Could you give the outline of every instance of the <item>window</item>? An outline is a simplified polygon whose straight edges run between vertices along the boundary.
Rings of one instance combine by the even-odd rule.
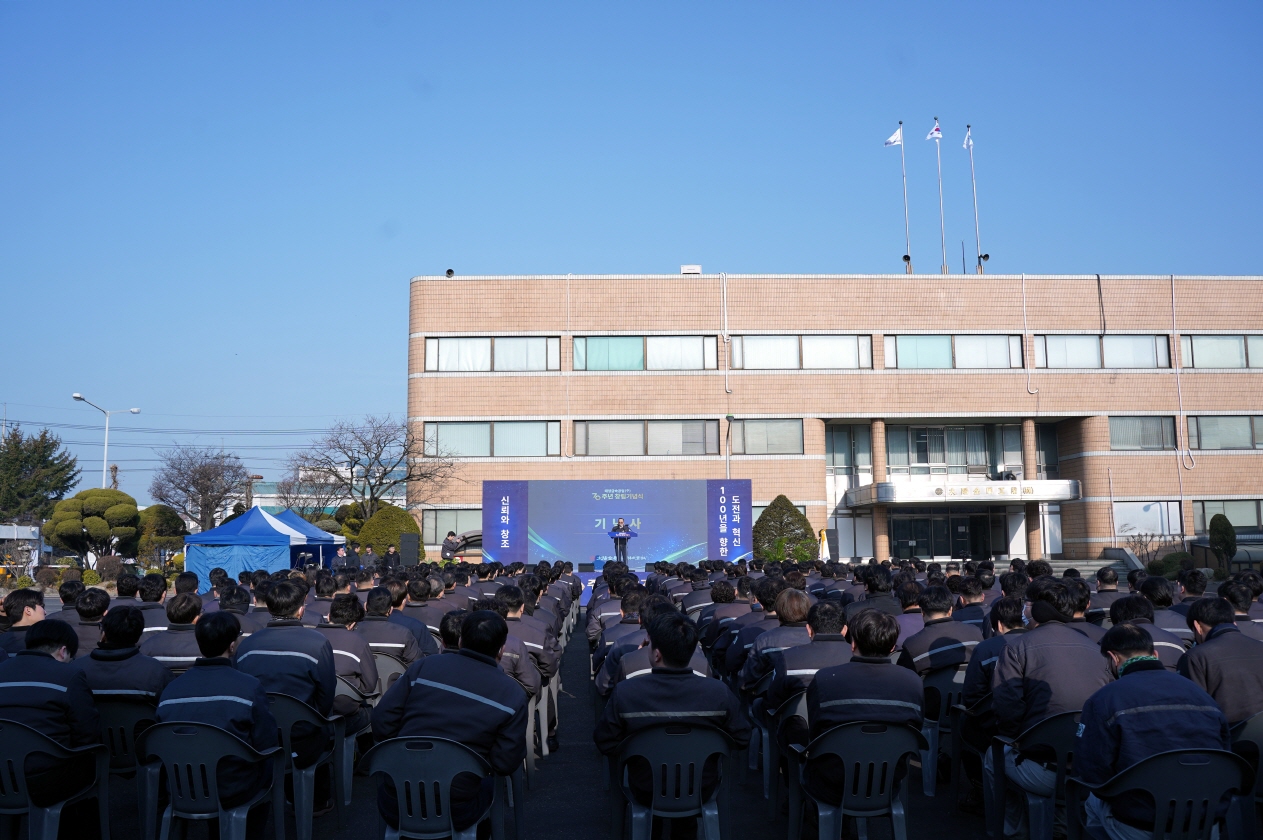
[[[747,370],[766,369],[800,369],[799,336],[739,336],[733,338],[733,367]]]
[[[1114,526],[1116,535],[1124,536],[1133,534],[1178,535],[1184,533],[1179,502],[1169,501],[1153,501],[1151,502],[1114,502],[1113,507]]]
[[[1022,368],[1021,336],[987,335],[959,335],[954,338],[956,368]]]
[[[751,512],[753,517],[752,522],[757,523],[758,519],[767,508],[767,504],[762,506],[751,506]],[[795,505],[799,512],[806,516],[806,510],[805,505]]]
[[[1050,335],[1044,336],[1036,335],[1035,342],[1036,368],[1101,368],[1101,352],[1099,336]]]
[[[426,338],[425,369],[429,371],[448,372],[495,371],[539,371],[560,369],[560,339],[556,337],[503,337],[499,338]]]
[[[1263,335],[1235,336],[1198,336],[1182,335],[1181,340],[1181,353],[1184,367],[1207,368],[1263,368]]]
[[[1167,337],[1163,335],[1109,335],[1102,338],[1104,367],[1109,368],[1166,368],[1170,366]]]
[[[1263,528],[1260,528],[1260,500],[1234,500],[1230,501],[1193,501],[1194,525],[1195,534],[1207,533],[1210,520],[1217,514],[1225,515],[1238,534],[1256,534],[1263,533]]]
[[[646,370],[696,370],[717,368],[717,336],[652,336],[645,339]]]
[[[807,369],[845,369],[872,368],[871,336],[812,335],[802,337],[802,368]]]
[[[894,425],[887,427],[887,460],[889,472],[894,475],[987,475],[990,471],[990,463],[987,427],[982,425],[960,426],[914,426]],[[1020,426],[994,428],[1004,441],[1003,430],[1017,429],[1018,455],[1017,465],[1020,470]]]
[[[926,368],[952,368],[951,335],[902,335],[885,337],[886,363],[887,368],[911,369]]]
[[[574,338],[574,370],[607,371],[644,370],[644,338],[639,336],[633,337],[611,336],[607,337]]]
[[[422,511],[422,540],[425,545],[440,545],[450,530],[458,535],[471,531],[480,530],[482,526],[482,509],[428,509]]]
[[[1212,450],[1245,449],[1263,448],[1263,416],[1204,416],[1188,418],[1189,447],[1195,449]]]
[[[578,421],[574,422],[575,456],[719,455],[719,424],[717,420],[680,420],[658,421],[629,420],[625,421]]]
[[[802,420],[734,420],[731,426],[731,445],[733,454],[761,455],[780,454],[803,454],[803,429]]]
[[[1175,440],[1174,417],[1109,417],[1111,450],[1166,450],[1175,448]]]
[[[425,423],[424,454],[431,456],[462,457],[515,456],[524,457],[560,456],[560,421],[501,421],[493,423]]]
[[[871,429],[869,425],[828,424],[826,428],[826,464],[834,469],[834,475],[853,475],[859,472],[870,473],[872,468]]]

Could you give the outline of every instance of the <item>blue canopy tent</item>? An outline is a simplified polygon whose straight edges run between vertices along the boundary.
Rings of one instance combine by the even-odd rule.
[[[291,544],[291,565],[299,565],[299,555],[305,553],[311,555],[311,561],[330,567],[338,546],[345,545],[347,538],[323,531],[290,510],[286,509],[275,515],[275,519],[297,531],[306,538],[306,545]]]
[[[199,575],[199,591],[205,594],[209,589],[209,571],[213,568],[223,568],[234,581],[240,572],[260,569],[273,572],[290,568],[291,546],[306,546],[308,542],[306,535],[257,507],[252,507],[244,514],[214,529],[185,537],[185,569]]]

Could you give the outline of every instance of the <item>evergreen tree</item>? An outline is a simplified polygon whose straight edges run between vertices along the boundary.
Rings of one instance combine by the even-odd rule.
[[[815,560],[818,554],[818,543],[809,520],[785,495],[778,495],[759,517],[753,528],[753,550],[756,558],[767,560],[776,559]]]
[[[1235,528],[1224,514],[1215,514],[1211,519],[1208,529],[1209,545],[1222,565],[1233,558],[1237,552]]]
[[[15,424],[0,441],[0,521],[22,524],[37,524],[51,515],[55,504],[64,498],[78,481],[80,472],[77,466],[77,459],[62,448],[61,440],[46,429],[32,436],[23,435],[19,427]]]

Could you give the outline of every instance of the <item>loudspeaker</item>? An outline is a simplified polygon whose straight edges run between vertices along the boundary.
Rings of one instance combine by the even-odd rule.
[[[402,533],[400,536],[400,542],[399,549],[403,566],[413,566],[417,565],[419,561],[420,545],[420,535],[412,533]]]
[[[578,570],[580,573],[589,572],[595,572],[595,563],[586,563],[580,562]]]

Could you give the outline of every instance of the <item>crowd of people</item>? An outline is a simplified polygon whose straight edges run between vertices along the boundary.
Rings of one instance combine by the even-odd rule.
[[[965,768],[973,785],[963,806],[981,812],[993,768],[988,747],[994,734],[1012,736],[1059,712],[1081,712],[1072,773],[1094,784],[1149,756],[1172,749],[1230,749],[1230,729],[1263,710],[1263,576],[1242,572],[1213,589],[1201,571],[1187,570],[1175,581],[1134,571],[1122,582],[1110,567],[1085,582],[1073,569],[1055,577],[1048,562],[1015,560],[999,574],[990,562],[658,564],[645,575],[612,561],[593,583],[583,621],[594,691],[602,704],[592,737],[599,752],[613,757],[628,736],[661,723],[703,724],[724,730],[738,749],[748,746],[753,727],[781,722],[776,755],[762,757],[788,771],[800,750],[834,726],[859,721],[921,727],[926,717],[924,680],[946,669],[963,672],[966,724],[958,734],[987,758]],[[46,614],[42,591],[21,588],[4,597],[0,642],[0,719],[25,724],[69,748],[101,742],[96,698],[124,696],[153,705],[157,722],[198,722],[226,730],[260,751],[279,743],[267,694],[289,694],[326,716],[342,716],[364,751],[377,741],[404,736],[440,736],[458,741],[483,757],[496,774],[510,775],[532,751],[558,750],[556,706],[548,703],[538,728],[527,725],[531,704],[558,674],[567,630],[577,621],[583,585],[570,564],[390,564],[244,572],[235,579],[215,568],[204,586],[195,573],[118,577],[115,595],[71,581],[60,586],[61,610]],[[1147,837],[1155,817],[1147,801],[1088,799],[1087,829],[1097,840]],[[27,768],[31,801],[42,804],[92,782],[92,763]],[[1057,772],[1047,756],[1004,752],[1004,773],[1012,783],[1039,796],[1051,796]],[[482,821],[494,792],[490,778],[454,781],[452,823],[462,830]],[[845,768],[835,757],[821,756],[805,766],[806,791],[820,802],[838,803]],[[224,806],[243,803],[269,781],[266,768],[220,767]],[[331,730],[313,726],[292,733],[295,766],[310,766],[330,747]],[[990,806],[1003,811],[1005,837],[1026,836],[1025,800],[1015,796]],[[630,795],[647,802],[651,785],[648,766],[630,765],[626,776]],[[380,783],[377,808],[388,825],[399,824],[394,790]],[[314,813],[332,808],[331,778],[318,772]],[[719,783],[717,767],[707,766],[702,782],[708,792]],[[671,836],[689,836],[693,824],[682,820]],[[266,809],[255,809],[251,830],[259,831]]]

